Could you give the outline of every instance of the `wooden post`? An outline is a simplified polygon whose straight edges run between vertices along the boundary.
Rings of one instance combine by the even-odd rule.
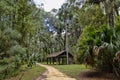
[[[51,63],[51,57],[50,59],[50,65]]]
[[[53,56],[51,59],[51,64],[53,64]]]
[[[58,58],[58,63],[60,66],[60,58]]]
[[[48,57],[47,59],[47,65],[48,63]]]
[[[63,56],[62,58],[62,65],[63,63]]]
[[[54,58],[52,58],[53,63],[54,65]]]

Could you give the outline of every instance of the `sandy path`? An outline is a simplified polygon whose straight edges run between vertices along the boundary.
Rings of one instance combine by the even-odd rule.
[[[35,80],[77,80],[73,78],[71,78],[69,77],[59,71],[53,67],[48,65],[44,65],[39,63],[36,63],[39,65],[46,68],[48,70],[42,75],[47,77],[42,79],[38,78]]]

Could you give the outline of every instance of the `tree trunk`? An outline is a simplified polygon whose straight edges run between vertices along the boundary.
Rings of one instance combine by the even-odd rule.
[[[114,13],[113,9],[114,11],[113,0],[106,0],[104,6],[105,4],[105,11],[108,24],[109,28],[113,28],[114,26]]]
[[[68,33],[67,24],[65,28],[66,28],[66,54],[67,62],[65,63],[69,64],[68,57],[68,50],[69,52],[68,43]]]
[[[109,27],[112,28],[114,27],[114,14],[113,7],[114,9],[113,4],[113,0],[110,0],[110,7],[109,20]]]

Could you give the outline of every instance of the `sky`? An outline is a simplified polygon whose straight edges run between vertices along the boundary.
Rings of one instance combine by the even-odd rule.
[[[62,6],[61,5],[66,1],[64,0],[34,0],[37,5],[38,5],[42,3],[44,3],[44,10],[48,12],[52,10],[53,8],[58,9]]]

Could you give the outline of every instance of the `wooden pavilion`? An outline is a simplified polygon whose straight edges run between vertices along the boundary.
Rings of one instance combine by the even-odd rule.
[[[59,64],[67,64],[67,60],[66,62],[67,59],[66,54],[67,56],[67,52],[66,51],[63,51],[59,52],[53,53],[47,56],[47,64],[56,64],[54,63]],[[68,59],[69,63],[73,63],[73,55],[69,53],[68,54]]]

